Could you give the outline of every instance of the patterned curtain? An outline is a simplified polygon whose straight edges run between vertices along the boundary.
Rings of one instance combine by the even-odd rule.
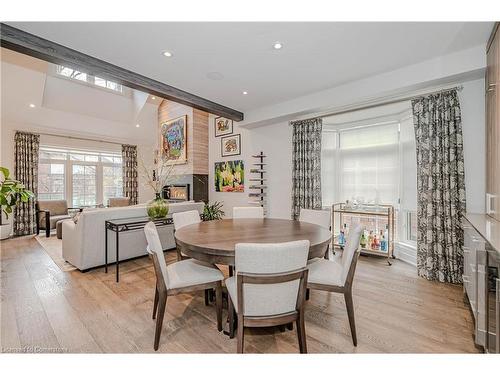
[[[297,219],[300,213],[300,208],[319,209],[322,207],[321,184],[321,153],[322,121],[320,118],[289,122],[293,128],[292,147],[293,145],[292,157],[292,218]]]
[[[21,132],[17,131],[14,138],[15,148],[14,172],[15,178],[25,185],[26,188],[36,194],[38,189],[38,172],[39,146],[40,136],[36,134]],[[15,208],[14,213],[14,227],[13,231],[15,236],[28,235],[36,233],[36,220],[34,200],[31,200],[27,203],[20,202]]]
[[[137,146],[133,145],[122,145],[122,149],[123,191],[124,196],[130,198],[130,204],[134,205],[138,203],[138,173],[137,150]]]
[[[463,232],[460,225],[461,215],[466,212],[463,146],[460,104],[456,90],[449,90],[413,100],[412,104],[417,150],[417,259],[418,274],[426,279],[454,283],[461,283],[463,270]]]

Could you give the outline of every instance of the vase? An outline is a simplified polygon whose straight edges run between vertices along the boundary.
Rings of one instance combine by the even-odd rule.
[[[163,199],[159,193],[157,193],[155,199],[152,200],[148,202],[147,207],[147,213],[150,219],[152,219],[165,218],[167,215],[169,211],[169,207],[168,202],[164,199]]]

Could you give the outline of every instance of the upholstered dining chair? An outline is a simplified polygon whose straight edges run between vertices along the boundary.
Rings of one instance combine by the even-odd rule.
[[[307,209],[301,208],[299,218],[299,222],[305,222],[318,225],[330,231],[331,223],[331,211],[321,210]],[[329,258],[329,244],[324,256],[326,260]]]
[[[254,218],[258,219],[264,217],[264,211],[263,207],[233,207],[233,219],[246,218]]]
[[[161,244],[155,224],[150,221],[144,228],[145,233],[148,245],[147,250],[153,260],[154,268],[156,276],[156,283],[153,312],[153,319],[157,318],[154,343],[154,350],[158,350],[164,315],[166,307],[167,297],[182,293],[204,290],[215,287],[216,293],[217,330],[222,332],[222,281],[224,277],[221,271],[214,266],[192,259],[184,260],[167,265],[164,256]]]
[[[174,225],[174,230],[178,230],[183,227],[189,225],[199,223],[201,222],[200,213],[196,210],[190,210],[192,211],[187,211],[175,213],[172,214],[172,217]],[[180,260],[187,259],[188,257],[182,254],[182,253],[178,246],[176,249],[177,253],[177,259]]]
[[[358,225],[350,230],[341,258],[337,261],[322,259],[316,261],[308,264],[309,273],[307,287],[309,289],[314,289],[343,294],[345,300],[352,338],[354,346],[357,346],[357,338],[355,324],[353,299],[352,296],[352,288],[355,270],[359,256],[359,244],[362,231],[362,226]]]
[[[307,270],[306,265],[310,244],[308,240],[302,240],[293,242],[264,244],[250,243],[241,243],[235,245],[235,261],[236,275],[225,280],[229,296],[229,312],[230,336],[234,338],[234,310],[237,314],[237,353],[243,353],[244,327],[262,327],[283,325],[296,322],[300,353],[307,353],[304,319],[304,308],[305,286],[307,282]]]

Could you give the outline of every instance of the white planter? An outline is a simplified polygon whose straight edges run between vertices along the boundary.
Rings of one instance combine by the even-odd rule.
[[[8,224],[4,224],[0,225],[0,239],[3,240],[9,237],[11,232],[11,225],[9,222]]]

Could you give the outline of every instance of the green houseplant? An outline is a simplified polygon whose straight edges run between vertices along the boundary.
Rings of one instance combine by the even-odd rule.
[[[205,204],[203,214],[203,220],[206,221],[217,220],[221,220],[225,213],[222,209],[223,205],[221,202],[217,202],[211,203],[213,204],[207,203]]]
[[[18,203],[23,202],[27,203],[34,195],[31,191],[27,190],[23,184],[18,181],[11,178],[9,169],[0,166],[1,179],[0,184],[0,202],[1,208],[0,217],[1,239],[7,238],[10,232],[10,227],[9,223],[4,224],[2,220],[4,213],[7,219],[13,211],[13,209]]]

